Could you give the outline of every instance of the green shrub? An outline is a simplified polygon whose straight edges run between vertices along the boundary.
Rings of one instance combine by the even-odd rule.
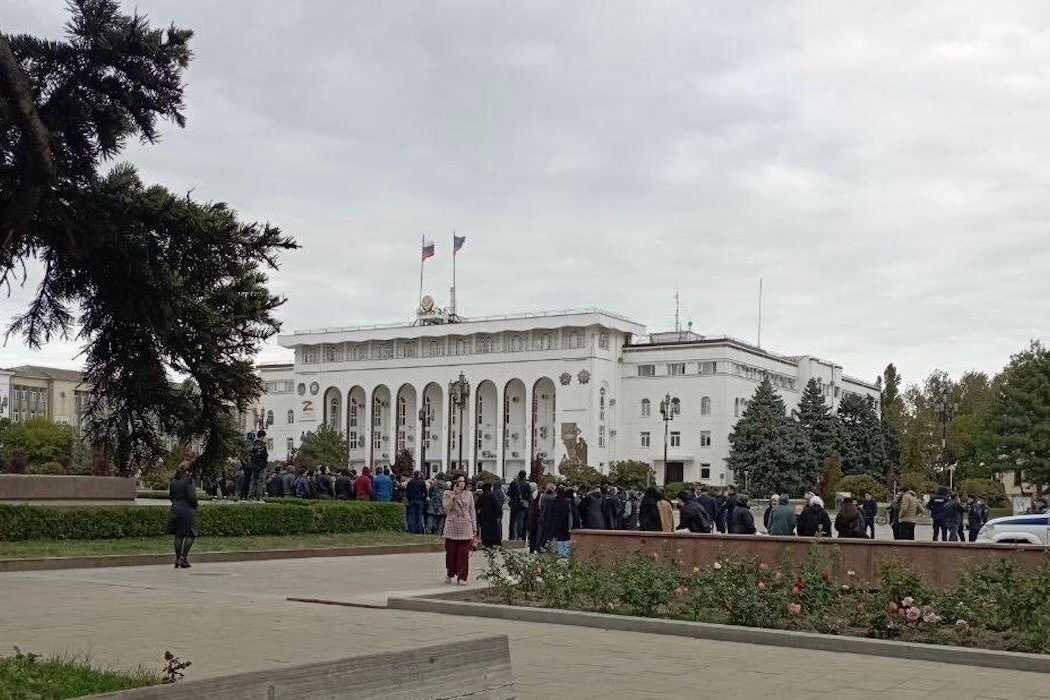
[[[317,533],[340,533],[370,531],[399,531],[403,528],[402,505],[394,503],[314,501],[304,505],[273,503],[234,506],[205,504],[199,509],[199,530],[201,535],[215,537],[236,536],[287,535]],[[38,506],[0,505],[0,541],[35,539],[117,539],[133,537],[154,537],[166,534],[169,509],[156,506]]]
[[[53,422],[44,418],[34,418],[25,422],[12,424],[3,431],[3,453],[10,460],[14,450],[21,450],[30,464],[38,465],[55,461],[67,464],[71,461],[75,437],[71,427]]]
[[[67,475],[67,470],[60,462],[51,461],[37,465],[29,465],[28,474],[45,475]]]
[[[851,492],[854,498],[858,500],[863,499],[865,494],[870,493],[880,502],[887,502],[890,498],[890,492],[884,483],[867,474],[856,474],[843,477],[838,483],[836,490]]]
[[[1001,481],[990,479],[967,479],[960,481],[957,488],[963,499],[973,496],[983,499],[989,507],[1006,505],[1005,487]]]
[[[582,490],[587,491],[609,480],[598,470],[593,467],[585,465],[567,465],[559,470],[565,482]]]
[[[494,473],[482,470],[475,475],[475,479],[479,484],[487,482],[495,484],[500,481],[501,477]]]
[[[608,478],[610,482],[626,489],[642,491],[651,483],[655,483],[655,475],[652,467],[648,463],[636,460],[614,461],[610,465]]]
[[[687,484],[683,482],[671,482],[663,485],[663,494],[666,499],[673,502],[677,499],[680,494],[687,486],[691,486],[691,484]]]
[[[930,494],[934,493],[937,488],[937,484],[921,472],[908,472],[900,475],[897,484],[898,490],[913,490],[917,495]]]

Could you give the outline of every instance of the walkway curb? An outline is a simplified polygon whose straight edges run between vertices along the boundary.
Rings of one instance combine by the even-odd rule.
[[[1010,652],[832,635],[651,618],[611,615],[598,613],[458,601],[428,597],[395,598],[388,599],[387,608],[395,609],[528,622],[569,625],[609,630],[647,633],[749,644],[755,644],[886,657],[1011,670],[1050,673],[1050,655]]]
[[[343,557],[442,552],[445,548],[442,542],[420,544],[374,545],[270,550],[254,550],[194,553],[191,558],[194,563],[236,562],[325,557]],[[70,569],[160,565],[172,565],[172,554],[146,554],[0,559],[0,573]]]

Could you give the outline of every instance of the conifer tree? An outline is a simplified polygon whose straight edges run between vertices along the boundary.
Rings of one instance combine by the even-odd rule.
[[[1017,470],[1025,482],[1034,484],[1040,494],[1050,488],[1050,351],[1034,340],[1027,349],[1013,356],[998,380],[999,389],[989,421],[991,437],[1001,470]]]
[[[880,418],[886,455],[886,468],[887,474],[900,471],[901,461],[901,432],[906,416],[905,407],[900,392],[900,385],[901,379],[895,366],[890,362],[883,372],[880,399]]]
[[[28,346],[36,349],[56,336],[73,336],[84,345],[85,381],[93,386],[86,431],[96,443],[109,443],[124,473],[161,455],[165,425],[179,415],[195,415],[204,445],[198,468],[214,468],[228,457],[230,416],[234,409],[244,411],[262,390],[261,380],[253,373],[252,360],[262,343],[281,328],[273,312],[285,301],[266,290],[266,270],[276,268],[278,254],[297,245],[273,226],[243,222],[223,203],[201,203],[142,182],[130,164],[110,164],[131,138],[154,144],[159,138],[158,119],[185,126],[182,73],[189,63],[191,31],[182,28],[154,29],[142,15],[124,15],[115,0],[72,0],[64,41],[0,33],[0,286],[24,283],[27,266],[42,273],[35,297],[7,333],[21,334]],[[177,374],[191,378],[199,391],[192,396],[172,382]]]
[[[838,452],[841,457],[845,475],[866,474],[883,481],[886,476],[886,456],[881,423],[875,411],[873,399],[851,393],[845,395],[839,405],[837,416],[839,425],[838,436]]]
[[[799,494],[814,487],[818,479],[819,461],[806,434],[796,422],[786,415],[785,403],[767,378],[757,388],[753,397],[729,437],[731,448],[726,465],[734,471],[737,483],[756,493],[785,493]]]
[[[807,383],[800,401],[796,414],[799,425],[807,436],[813,448],[818,460],[822,460],[836,449],[838,424],[830,408],[825,401],[820,385],[815,378],[811,378]]]

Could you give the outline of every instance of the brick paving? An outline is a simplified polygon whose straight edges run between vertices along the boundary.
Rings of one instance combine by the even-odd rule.
[[[521,698],[636,698],[690,695],[733,698],[922,698],[947,693],[953,698],[1050,698],[1050,677],[1040,674],[622,632],[356,607],[338,607],[288,602],[286,596],[329,598],[374,603],[388,593],[441,587],[442,554],[412,554],[366,557],[199,564],[184,572],[161,566],[0,574],[4,603],[0,610],[0,648],[85,654],[104,664],[157,666],[166,648],[191,661],[190,679],[302,663],[496,633],[510,636],[514,670]]]

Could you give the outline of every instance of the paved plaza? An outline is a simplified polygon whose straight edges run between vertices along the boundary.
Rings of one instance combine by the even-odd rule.
[[[366,557],[202,564],[183,572],[160,566],[0,574],[5,603],[0,610],[0,648],[87,654],[101,663],[156,666],[166,648],[191,661],[190,679],[297,664],[491,634],[506,634],[510,638],[514,670],[521,698],[615,698],[668,697],[689,694],[729,698],[925,698],[949,688],[952,698],[1050,698],[1050,682],[1047,675],[643,634],[359,607],[337,607],[286,601],[287,596],[334,599],[365,604],[381,602],[386,593],[441,587],[443,554],[415,554]]]

